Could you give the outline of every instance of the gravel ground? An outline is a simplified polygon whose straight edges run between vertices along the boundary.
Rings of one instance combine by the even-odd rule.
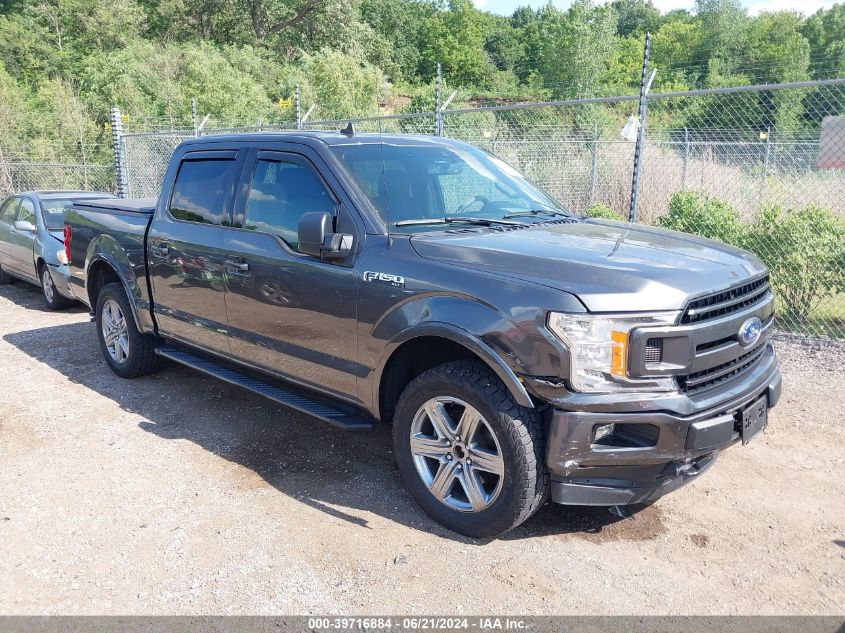
[[[406,494],[392,463],[388,430],[349,435],[195,372],[174,366],[150,377],[125,382],[112,374],[98,355],[93,327],[82,307],[56,314],[44,310],[38,289],[19,283],[0,289],[0,614],[183,614],[430,613],[481,614],[844,614],[845,606],[845,444],[842,345],[814,345],[784,339],[777,342],[784,367],[784,394],[766,432],[746,447],[733,447],[701,479],[625,519],[599,509],[546,506],[526,524],[498,541],[476,541],[451,534],[427,518]]]

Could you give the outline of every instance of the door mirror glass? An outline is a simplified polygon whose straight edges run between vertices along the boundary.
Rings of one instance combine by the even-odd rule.
[[[345,258],[351,250],[352,242],[352,236],[333,232],[331,214],[324,212],[307,212],[302,215],[298,224],[298,245],[300,252],[327,260],[336,260]]]
[[[36,227],[30,221],[24,220],[15,221],[14,226],[16,230],[23,232],[36,233]]]

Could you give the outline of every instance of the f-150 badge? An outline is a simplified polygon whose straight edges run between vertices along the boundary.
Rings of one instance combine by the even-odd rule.
[[[369,271],[363,272],[363,281],[372,282],[380,282],[387,283],[395,287],[405,287],[405,277],[381,272]]]

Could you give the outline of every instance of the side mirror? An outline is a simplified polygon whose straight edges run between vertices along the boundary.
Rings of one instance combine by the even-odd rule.
[[[36,228],[31,222],[24,220],[19,220],[14,222],[14,226],[16,230],[23,232],[36,233]]]
[[[332,215],[326,212],[309,212],[302,215],[298,225],[299,252],[317,257],[324,260],[337,260],[345,258],[352,249],[352,235],[334,233],[332,225]]]

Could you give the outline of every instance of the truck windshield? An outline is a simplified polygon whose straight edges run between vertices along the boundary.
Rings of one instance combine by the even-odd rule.
[[[431,230],[431,225],[460,223],[463,216],[469,223],[480,224],[479,220],[509,220],[502,223],[515,223],[561,215],[572,215],[507,164],[482,150],[468,146],[446,145],[409,145],[385,142],[333,146],[332,151],[356,181],[385,222],[392,227],[398,226],[405,230]]]

